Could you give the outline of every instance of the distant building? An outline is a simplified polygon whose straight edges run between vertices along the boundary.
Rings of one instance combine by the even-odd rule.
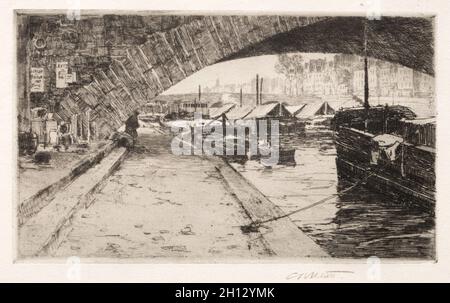
[[[382,97],[432,97],[434,90],[434,78],[430,76],[413,70],[413,69],[388,62],[384,62],[377,60],[369,60],[368,76],[369,84],[369,89],[371,96]],[[364,87],[364,71],[362,67],[360,67],[353,71],[353,94],[361,96],[363,95]]]
[[[356,95],[363,95],[364,89],[364,70],[362,69],[357,69],[359,70],[355,70],[353,74],[353,93]]]
[[[414,72],[414,78],[415,96],[420,97],[432,97],[434,94],[434,90],[435,86],[434,83],[434,79],[433,77],[426,74],[415,71]]]
[[[368,69],[368,82],[370,90],[372,93],[378,96],[379,94],[379,69],[377,63],[370,65]]]
[[[378,72],[379,80],[378,82],[379,86],[379,94],[382,96],[391,96],[396,85],[394,82],[395,78],[394,74],[396,73],[395,68],[392,64],[388,63],[382,63],[379,68],[379,74]]]
[[[409,68],[401,66],[400,65],[397,69],[397,96],[407,97],[411,97],[414,96],[414,77],[413,70]]]
[[[337,54],[331,59],[321,58],[308,60],[303,63],[303,73],[298,79],[283,77],[264,77],[262,92],[266,94],[302,95],[321,97],[326,96],[357,96],[362,97],[364,93],[364,59],[358,56],[345,54]],[[434,81],[433,77],[393,63],[370,58],[368,58],[368,69],[369,91],[371,97],[417,97],[432,98],[434,91]],[[238,93],[241,87],[244,94],[254,94],[256,90],[256,79],[250,79],[246,82],[221,85],[218,78],[213,88],[205,88],[205,91],[220,93],[224,92],[231,93]]]

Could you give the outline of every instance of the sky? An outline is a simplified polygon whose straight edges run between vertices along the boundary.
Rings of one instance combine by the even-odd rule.
[[[195,93],[198,91],[198,85],[202,85],[204,87],[212,87],[216,84],[216,79],[220,78],[220,85],[247,82],[254,78],[257,73],[262,77],[273,78],[282,75],[276,74],[274,67],[277,61],[277,55],[266,55],[264,56],[260,56],[233,60],[212,65],[204,68],[178,83],[163,93],[164,94],[172,94]],[[301,53],[305,62],[311,59],[326,58],[330,60],[335,54],[310,53]]]

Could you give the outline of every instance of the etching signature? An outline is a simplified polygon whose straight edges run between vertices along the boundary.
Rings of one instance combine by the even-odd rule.
[[[335,279],[348,274],[354,274],[354,272],[353,271],[341,270],[334,270],[332,271],[315,271],[297,272],[293,272],[289,274],[286,276],[286,280],[303,280],[324,279]]]

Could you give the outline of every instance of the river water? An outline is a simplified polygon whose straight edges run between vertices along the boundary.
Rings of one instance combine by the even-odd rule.
[[[338,180],[335,163],[336,153],[331,132],[313,132],[289,138],[295,148],[295,165],[286,166],[281,164],[267,169],[257,161],[248,161],[242,164],[235,163],[231,164],[272,201],[287,213],[299,208],[305,207],[330,196],[335,195],[325,202],[291,216],[292,220],[317,243],[333,257],[347,258],[376,256],[382,258],[410,258],[433,259],[435,255],[435,247],[434,216],[417,209],[404,207],[382,194],[371,192],[359,185],[341,195],[337,193],[353,184],[347,181]]]

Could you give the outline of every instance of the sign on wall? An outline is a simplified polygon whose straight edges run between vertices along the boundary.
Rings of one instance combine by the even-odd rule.
[[[44,68],[31,67],[30,72],[30,91],[33,92],[44,92]]]
[[[67,87],[67,82],[66,80],[68,72],[68,62],[57,62],[56,65],[56,87],[59,88],[63,88]]]
[[[76,72],[71,72],[73,73],[67,73],[66,76],[66,83],[72,83],[76,82]]]

